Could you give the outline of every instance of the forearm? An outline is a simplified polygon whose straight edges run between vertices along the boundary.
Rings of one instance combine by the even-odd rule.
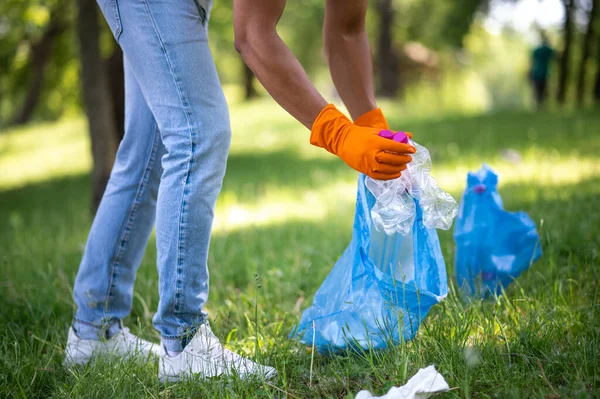
[[[375,108],[376,104],[374,92],[373,73],[370,48],[365,26],[365,21],[367,4],[366,0],[327,0],[324,30],[324,38],[325,52],[333,81],[337,90],[353,119]]]
[[[281,1],[274,6],[272,2],[257,0],[250,2],[243,0],[234,0],[234,22],[236,29],[236,48],[257,78],[273,98],[288,112],[305,126],[310,129],[316,117],[327,104],[325,100],[314,86],[297,59],[277,34],[275,27],[285,3]],[[267,6],[268,11],[260,9]],[[244,21],[240,22],[241,17]]]
[[[250,43],[239,46],[239,50],[244,60],[271,96],[288,112],[305,126],[310,129],[314,120],[327,103],[314,86],[293,54],[277,35],[266,35],[260,37],[260,45],[256,46]]]

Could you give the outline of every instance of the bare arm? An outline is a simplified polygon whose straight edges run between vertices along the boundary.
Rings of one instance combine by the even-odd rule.
[[[374,92],[373,73],[370,47],[365,26],[365,22],[367,7],[367,0],[327,0],[326,6],[324,30],[323,34],[324,38],[325,51],[333,81],[340,96],[354,119],[376,107]]]
[[[311,82],[306,73],[294,55],[277,34],[276,27],[285,6],[285,0],[233,0],[234,17],[235,47],[250,68],[272,97],[287,111],[310,130],[315,119],[327,103]]]
[[[328,104],[311,82],[296,58],[277,34],[276,27],[285,6],[285,0],[233,0],[234,14],[235,45],[245,61],[273,98],[294,117],[311,130],[310,143],[326,150],[338,156],[349,166],[376,179],[385,180],[397,178],[405,168],[415,150],[412,146],[379,137],[379,129],[371,126],[360,126],[353,123],[332,104]]]

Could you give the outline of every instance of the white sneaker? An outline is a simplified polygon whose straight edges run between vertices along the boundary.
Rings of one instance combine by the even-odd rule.
[[[129,328],[123,327],[120,332],[109,339],[103,340],[89,340],[79,338],[71,326],[68,335],[68,340],[65,352],[65,358],[63,364],[66,367],[71,367],[75,365],[86,365],[93,356],[113,355],[128,358],[133,356],[148,357],[152,355],[160,356],[160,352],[159,345],[146,341],[129,332]]]
[[[206,378],[236,374],[241,378],[246,378],[252,376],[264,377],[266,379],[274,378],[277,373],[274,368],[258,364],[235,353],[223,347],[208,325],[204,324],[199,327],[194,336],[181,353],[171,358],[163,347],[163,354],[159,362],[159,370],[158,374],[160,382],[174,382],[197,375]]]

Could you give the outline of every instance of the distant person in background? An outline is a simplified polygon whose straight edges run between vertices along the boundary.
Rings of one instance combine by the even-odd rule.
[[[549,45],[547,37],[542,31],[541,36],[541,44],[532,51],[532,62],[529,76],[531,80],[534,90],[537,109],[541,108],[543,104],[545,96],[547,84],[550,63],[554,55],[554,50]]]

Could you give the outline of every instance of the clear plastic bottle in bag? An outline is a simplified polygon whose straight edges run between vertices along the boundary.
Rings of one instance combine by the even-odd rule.
[[[365,184],[377,200],[371,211],[372,220],[376,229],[390,235],[396,233],[406,236],[411,232],[416,215],[415,200],[417,200],[423,211],[423,224],[428,228],[436,228],[446,230],[450,228],[458,210],[458,205],[454,198],[439,187],[435,179],[430,175],[431,167],[431,160],[429,152],[426,148],[409,139],[404,132],[394,132],[387,130],[382,130],[379,135],[385,138],[413,145],[416,149],[416,153],[412,155],[412,160],[399,178],[386,181],[375,180],[369,177],[365,178]]]

